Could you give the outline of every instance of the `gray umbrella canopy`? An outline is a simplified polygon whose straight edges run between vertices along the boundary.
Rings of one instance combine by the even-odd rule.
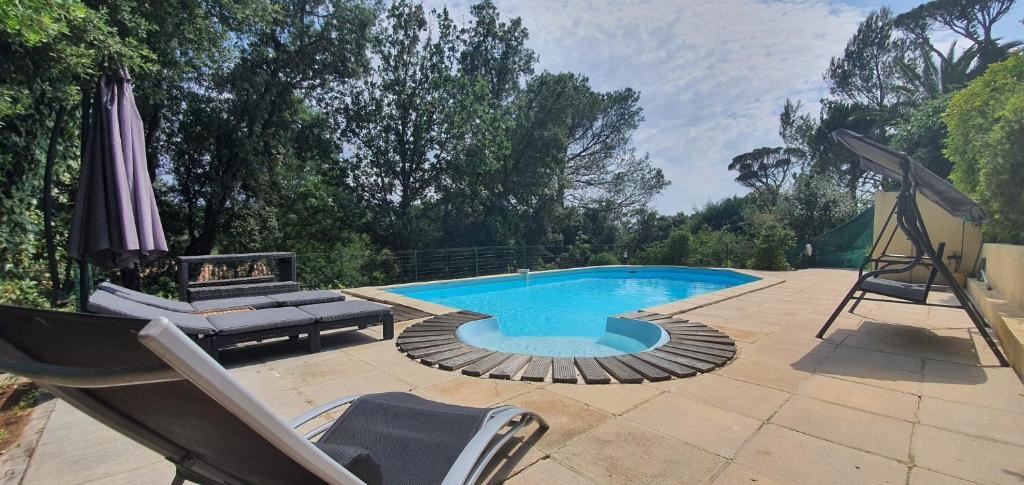
[[[90,122],[85,144],[79,186],[75,203],[70,236],[70,255],[76,259],[106,268],[126,268],[157,258],[168,251],[147,165],[142,121],[134,101],[130,78],[125,70],[120,73],[101,77],[94,97]]]
[[[954,216],[963,218],[970,222],[979,223],[985,220],[986,216],[980,205],[952,186],[949,182],[935,174],[905,154],[869,139],[850,130],[840,129],[832,133],[833,138],[847,147],[859,156],[861,168],[897,181],[901,180],[903,170],[901,166],[905,163],[917,185],[919,192]]]

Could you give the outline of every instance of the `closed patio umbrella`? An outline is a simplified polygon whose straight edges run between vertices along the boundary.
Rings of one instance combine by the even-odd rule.
[[[84,270],[89,263],[105,268],[130,268],[159,257],[168,251],[147,165],[142,121],[135,104],[129,74],[123,70],[119,73],[102,76],[97,85],[85,134],[80,178],[71,225],[69,253],[80,262]],[[89,289],[86,283],[80,296],[81,303],[85,303]],[[82,280],[87,280],[83,270]]]

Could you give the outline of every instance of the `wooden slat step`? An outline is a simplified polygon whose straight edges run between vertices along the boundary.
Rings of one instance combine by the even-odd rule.
[[[644,381],[642,376],[613,357],[601,357],[595,359],[599,364],[603,368],[613,377],[618,381],[625,384],[640,383]]]
[[[690,367],[701,372],[708,372],[717,367],[715,364],[691,358],[679,353],[682,351],[674,351],[670,348],[665,350],[658,350],[654,352],[663,352],[674,356],[671,360],[674,362]],[[667,359],[670,357],[664,356],[659,353],[657,355]]]
[[[696,370],[670,360],[662,356],[650,354],[651,353],[643,352],[630,355],[676,377],[690,377],[697,374]]]
[[[630,312],[617,315],[614,316],[618,318],[629,319],[638,319],[641,317],[648,315],[652,315],[652,312],[638,311],[633,311],[635,312]]]
[[[489,377],[499,379],[509,379],[530,362],[532,356],[529,355],[515,354],[490,371]]]
[[[424,348],[407,352],[409,357],[417,360],[427,356],[455,349],[464,346],[461,342],[434,347]]]
[[[659,314],[655,313],[651,313],[643,315],[642,315],[636,318],[637,319],[646,321],[650,321],[658,319],[665,319],[666,316],[664,315]]]
[[[473,317],[477,319],[485,318],[489,318],[492,316],[485,314],[471,311],[467,310],[460,310],[457,314]]]
[[[451,337],[445,340],[430,341],[424,342],[417,342],[398,345],[402,350],[408,352],[419,349],[455,343],[460,343],[461,341],[453,337]]]
[[[690,335],[683,336],[672,336],[682,340],[691,341],[712,343],[721,345],[734,346],[735,344],[733,340],[727,337],[710,337]]]
[[[447,330],[451,331],[464,324],[458,324],[418,324],[410,327],[421,331],[428,330]]]
[[[552,363],[552,357],[534,356],[521,375],[521,380],[528,381],[535,381],[539,382],[545,380]]]
[[[452,371],[459,369],[476,362],[494,353],[492,351],[484,349],[479,349],[472,352],[438,362],[438,367],[443,370]]]
[[[593,357],[578,357],[574,359],[576,366],[579,370],[584,382],[588,384],[607,384],[611,382],[611,378],[601,367]]]
[[[733,350],[728,351],[708,348],[700,347],[692,345],[681,344],[671,343],[665,345],[678,349],[690,351],[715,357],[719,357],[729,359],[735,355],[735,351]]]
[[[715,343],[692,340],[684,339],[672,339],[669,343],[676,345],[686,345],[718,350],[729,351],[735,352],[735,345],[724,345]]]
[[[577,383],[577,378],[575,369],[573,363],[573,358],[569,357],[557,357],[553,359],[552,379],[554,383]]]
[[[659,325],[668,330],[683,330],[694,329],[711,328],[701,323],[689,322],[659,322]]]
[[[437,336],[411,337],[406,337],[404,338],[400,336],[396,341],[397,345],[422,342],[435,341],[450,339],[452,337],[445,335],[441,335]]]
[[[450,329],[437,330],[433,329],[420,329],[410,328],[401,333],[402,336],[425,336],[447,334],[452,334],[455,332]]]
[[[511,354],[500,352],[495,352],[477,361],[471,365],[461,370],[466,375],[477,377],[481,376],[493,368],[505,361]]]
[[[681,349],[677,347],[662,346],[657,349],[660,350],[687,358],[712,364],[716,366],[721,366],[730,360],[730,358],[704,354],[685,349]]]
[[[476,348],[463,345],[460,345],[459,347],[439,353],[427,356],[420,359],[420,362],[427,365],[435,365],[441,361],[477,350]]]
[[[648,380],[653,382],[667,380],[671,378],[671,375],[666,372],[659,369],[630,355],[621,355],[614,357],[621,362],[634,370]]]

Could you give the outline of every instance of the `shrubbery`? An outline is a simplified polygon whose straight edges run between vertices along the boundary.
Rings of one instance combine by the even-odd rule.
[[[590,260],[589,265],[590,266],[618,265],[621,264],[618,258],[613,254],[609,252],[603,252],[595,254]]]
[[[986,72],[954,96],[944,117],[949,129],[945,154],[954,164],[951,178],[959,189],[978,201],[984,208],[990,218],[984,226],[986,241],[1024,244],[1024,53],[1019,53],[1004,62],[991,65]]]

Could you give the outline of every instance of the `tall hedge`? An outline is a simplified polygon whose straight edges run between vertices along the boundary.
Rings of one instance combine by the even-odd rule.
[[[954,96],[943,118],[948,126],[945,154],[954,164],[951,177],[956,187],[981,203],[990,217],[984,228],[986,241],[1024,244],[1024,53],[1017,53],[1004,62],[991,65],[983,74]]]

